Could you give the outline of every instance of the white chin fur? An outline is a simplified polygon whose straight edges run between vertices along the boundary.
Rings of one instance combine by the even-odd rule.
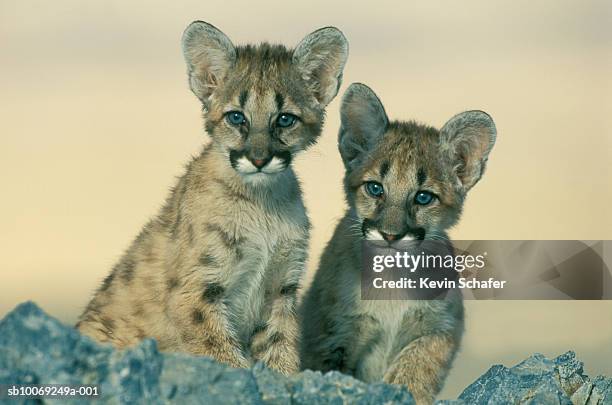
[[[243,156],[236,160],[236,163],[235,168],[239,173],[244,174],[253,174],[258,172],[258,170],[247,158]]]
[[[367,230],[365,235],[367,240],[384,240],[379,232],[371,230]]]
[[[367,240],[375,240],[380,241],[384,240],[384,239],[380,233],[380,232],[373,230],[367,230],[365,235]],[[401,240],[404,241],[413,241],[417,239],[407,233]]]
[[[283,160],[277,157],[274,157],[262,168],[261,173],[252,163],[249,159],[243,156],[236,160],[235,169],[240,173],[244,175],[250,175],[247,177],[255,176],[259,177],[259,175],[272,174],[280,173],[286,169],[286,166]]]
[[[268,174],[261,172],[255,172],[255,173],[243,175],[242,177],[245,183],[256,185],[265,184],[269,182],[274,177],[269,174]]]
[[[283,160],[275,156],[270,161],[267,165],[263,167],[262,171],[265,173],[269,173],[270,174],[274,173],[278,173],[286,169],[286,166]]]

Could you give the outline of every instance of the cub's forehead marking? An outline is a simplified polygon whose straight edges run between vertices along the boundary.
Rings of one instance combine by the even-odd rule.
[[[379,171],[381,178],[384,178],[388,172],[390,167],[389,163],[388,161],[384,161],[381,165],[380,167],[380,171]]]
[[[279,108],[278,112],[284,112],[293,114],[303,119],[305,118],[304,115],[309,110],[304,110],[303,105],[300,105],[294,101],[293,95],[287,94],[283,96],[283,104],[282,109]]]
[[[425,171],[423,168],[419,168],[417,172],[417,181],[419,185],[420,186],[424,184],[427,178],[427,176]]]
[[[239,97],[239,105],[243,110],[248,99],[249,92],[248,89],[245,89],[241,91]]]
[[[223,114],[232,111],[239,110],[243,112],[249,121],[253,123],[258,122],[262,123],[267,122],[279,113],[282,112],[293,114],[299,117],[303,117],[303,110],[294,103],[291,96],[284,94],[282,90],[277,90],[269,88],[259,88],[258,85],[243,89],[235,93],[231,101],[223,107]]]
[[[285,100],[283,95],[277,92],[276,91],[275,98],[277,109],[279,112],[282,111],[283,107],[285,103]]]
[[[275,92],[269,90],[261,91],[256,87],[251,87],[251,88],[240,93],[240,99],[246,91],[246,97],[244,98],[244,104],[240,105],[246,115],[250,118],[252,125],[256,126],[258,125],[267,127],[269,116],[276,112]],[[243,100],[238,100],[242,102]]]

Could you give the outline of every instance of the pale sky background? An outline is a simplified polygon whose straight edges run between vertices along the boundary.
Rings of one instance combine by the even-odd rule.
[[[170,187],[191,155],[197,153],[205,139],[198,101],[188,89],[179,41],[186,24],[198,18],[215,24],[236,43],[270,41],[294,45],[306,34],[324,25],[337,25],[350,40],[350,53],[341,92],[353,81],[366,82],[381,98],[391,118],[416,119],[439,127],[455,113],[468,109],[483,109],[492,115],[498,127],[498,139],[484,177],[468,197],[463,218],[451,235],[457,239],[612,239],[611,113],[612,109],[612,4],[608,1],[505,1],[353,2],[309,1],[305,2],[237,1],[228,2],[96,1],[0,1],[0,252],[1,256],[0,317],[22,300],[32,299],[61,320],[73,322],[96,287],[146,221],[158,211]],[[535,351],[554,356],[572,348],[586,364],[587,373],[612,375],[612,302],[468,302],[465,342],[441,398],[453,397],[494,363],[512,365]],[[343,169],[336,149],[339,97],[328,107],[328,118],[320,144],[298,159],[297,170],[303,181],[306,201],[314,227],[309,268],[315,270],[318,257],[343,211],[341,184]]]

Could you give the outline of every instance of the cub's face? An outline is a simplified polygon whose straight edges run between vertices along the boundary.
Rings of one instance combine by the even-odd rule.
[[[212,94],[208,108],[205,112],[206,128],[211,137],[226,151],[228,161],[234,169],[246,177],[279,173],[288,167],[294,155],[315,143],[320,134],[323,121],[323,108],[309,92],[304,81],[291,63],[291,54],[281,47],[272,47],[262,44],[259,48],[238,49],[239,58],[236,66],[228,72],[225,85]]]
[[[479,111],[466,112],[453,117],[441,130],[411,122],[389,122],[382,106],[375,94],[364,85],[354,84],[348,88],[342,104],[342,123],[339,146],[346,168],[345,187],[348,201],[358,218],[363,238],[389,241],[424,239],[444,239],[446,230],[458,221],[466,193],[481,177],[488,154],[495,140],[495,127],[489,115]]]
[[[452,166],[441,158],[438,147],[439,134],[437,130],[412,123],[392,125],[387,129],[368,158],[347,176],[347,191],[358,215],[362,220],[362,233],[369,239],[389,240],[434,238],[438,236],[442,237],[445,230],[457,221],[461,208],[463,197],[452,176]]]
[[[258,46],[235,47],[227,37],[213,26],[202,22],[195,22],[188,27],[183,37],[183,47],[189,70],[191,88],[203,103],[207,131],[220,151],[224,154],[227,163],[248,182],[264,180],[284,171],[290,164],[294,155],[315,143],[322,130],[325,106],[336,96],[348,50],[346,40],[340,31],[334,28],[325,28],[308,35],[294,51],[278,45],[262,44]]]

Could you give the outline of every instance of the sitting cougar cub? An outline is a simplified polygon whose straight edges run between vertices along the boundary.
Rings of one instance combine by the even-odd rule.
[[[299,367],[297,341],[296,296],[307,253],[309,225],[298,182],[290,164],[295,155],[316,142],[323,124],[324,108],[337,94],[348,52],[347,40],[337,28],[324,28],[309,34],[293,51],[279,45],[236,46],[220,31],[206,22],[193,22],[185,31],[182,42],[191,89],[203,104],[206,131],[213,140],[189,165],[157,217],[147,224],[92,299],[77,325],[79,330],[97,340],[123,347],[134,344],[146,337],[156,338],[161,350],[180,351],[209,356],[236,367],[249,367],[255,359],[283,373],[296,372]]]
[[[303,368],[326,371],[337,369],[369,382],[383,380],[387,383],[408,385],[418,404],[431,403],[439,391],[459,345],[463,330],[463,303],[459,293],[453,290],[444,300],[369,301],[360,299],[361,243],[364,238],[390,241],[410,239],[446,239],[445,230],[457,222],[466,193],[481,178],[489,152],[495,142],[496,130],[492,119],[482,111],[469,111],[456,115],[440,130],[412,122],[389,121],[377,96],[364,84],[352,84],[344,95],[342,103],[339,148],[346,170],[344,185],[349,208],[325,250],[317,273],[300,310],[304,332],[301,352]]]

